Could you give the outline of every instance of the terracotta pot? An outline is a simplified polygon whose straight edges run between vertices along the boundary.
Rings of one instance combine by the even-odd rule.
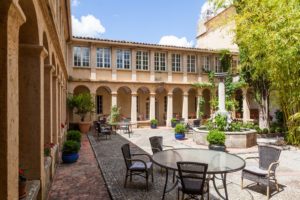
[[[19,199],[21,199],[25,197],[26,195],[26,181],[19,181]]]
[[[81,132],[82,133],[87,134],[89,132],[91,124],[91,122],[79,122],[79,128]]]

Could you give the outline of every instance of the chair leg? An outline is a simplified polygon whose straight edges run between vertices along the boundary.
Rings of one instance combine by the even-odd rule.
[[[173,184],[175,182],[175,178],[176,174],[175,169],[173,172]]]
[[[180,199],[184,200],[184,195],[185,195],[182,191],[182,198]]]
[[[279,186],[276,178],[275,177],[275,182],[277,191],[279,191]]]
[[[130,170],[130,182],[132,182],[132,172]]]
[[[146,172],[146,189],[148,192],[148,172]]]
[[[241,179],[241,189],[243,189],[243,176]]]
[[[179,200],[180,196],[178,195],[180,195],[179,190],[178,188],[177,190],[177,200]]]
[[[152,183],[154,182],[154,176],[152,175],[154,175],[153,171],[153,167],[151,171]]]
[[[268,184],[267,189],[267,200],[269,200],[270,192],[270,186]]]
[[[128,171],[126,171],[126,175],[124,184],[124,188],[126,188],[127,181],[128,175]]]

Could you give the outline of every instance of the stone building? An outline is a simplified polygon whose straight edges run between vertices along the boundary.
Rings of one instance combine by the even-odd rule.
[[[38,199],[45,199],[48,187],[55,172],[55,166],[58,161],[58,151],[63,141],[68,121],[75,122],[79,120],[73,113],[67,114],[66,98],[69,93],[89,92],[95,96],[96,113],[91,114],[89,120],[93,120],[100,116],[109,114],[112,105],[120,106],[122,115],[141,125],[148,124],[150,119],[157,118],[160,126],[169,125],[171,118],[177,116],[186,120],[196,118],[198,97],[203,96],[206,101],[204,115],[209,118],[211,112],[209,103],[212,92],[208,88],[196,89],[191,85],[196,82],[208,82],[207,70],[219,72],[220,67],[218,51],[207,48],[188,48],[131,42],[84,38],[72,38],[69,0],[58,1],[54,0],[43,1],[37,0],[8,0],[0,2],[0,132],[0,199],[18,199],[18,171],[19,167],[27,169],[27,176],[30,181],[30,187]],[[241,98],[241,103],[244,113],[241,117],[247,122],[251,116],[251,92],[245,89],[237,92],[237,97]],[[51,156],[45,157],[43,146],[50,143],[55,144],[51,151]],[[237,62],[237,54],[233,54],[234,58],[234,69]]]

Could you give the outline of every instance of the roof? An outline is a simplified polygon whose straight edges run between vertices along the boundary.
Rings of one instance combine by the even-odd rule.
[[[103,39],[99,38],[85,37],[73,36],[73,41],[80,40],[78,41],[82,41],[86,40],[86,42],[96,41],[100,42],[104,42],[116,44],[120,44],[136,46],[137,45],[142,46],[164,48],[170,48],[180,50],[184,50],[199,51],[203,51],[212,53],[216,53],[220,52],[218,50],[210,49],[199,48],[191,47],[183,47],[171,45],[164,45],[147,43],[137,42],[123,40],[119,40]]]

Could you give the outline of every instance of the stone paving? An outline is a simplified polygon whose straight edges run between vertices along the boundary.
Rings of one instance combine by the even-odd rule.
[[[57,168],[51,188],[49,193],[48,200],[109,200],[111,199],[107,190],[107,188],[103,179],[94,154],[89,141],[86,135],[83,135],[82,140],[79,160],[75,163],[71,164],[66,164],[60,163]]]

